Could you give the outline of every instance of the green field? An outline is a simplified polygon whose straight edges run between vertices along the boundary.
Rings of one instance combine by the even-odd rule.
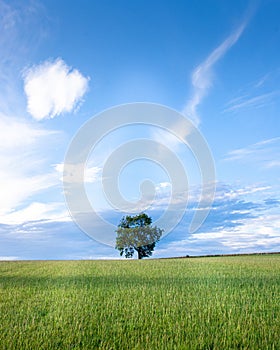
[[[280,255],[252,256],[155,260],[103,261],[58,261],[0,262],[0,349],[7,349],[142,349],[280,349]]]

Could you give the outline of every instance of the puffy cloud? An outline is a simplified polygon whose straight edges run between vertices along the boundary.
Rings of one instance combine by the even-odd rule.
[[[86,91],[87,91],[89,78],[84,77],[77,69],[73,69],[65,64],[65,63],[62,59],[58,59],[53,62],[51,61],[47,61],[39,65],[32,67],[24,72],[24,89],[27,97],[28,111],[34,119],[39,120],[48,118],[52,118],[64,112],[71,112],[81,100]]]

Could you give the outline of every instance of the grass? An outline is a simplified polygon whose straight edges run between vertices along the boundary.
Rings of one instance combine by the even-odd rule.
[[[248,256],[187,259],[112,261],[60,261],[0,262],[0,349],[137,349],[280,349],[280,255],[268,255],[266,256]]]

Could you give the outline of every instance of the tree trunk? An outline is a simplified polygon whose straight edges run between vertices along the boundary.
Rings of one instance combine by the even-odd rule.
[[[141,251],[142,250],[138,248],[137,250],[135,247],[135,251],[136,250],[138,255],[138,259],[142,259]]]

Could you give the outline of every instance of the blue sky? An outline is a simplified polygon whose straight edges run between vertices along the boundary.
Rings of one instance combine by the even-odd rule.
[[[107,159],[118,147],[138,138],[150,139],[167,147],[180,159],[189,178],[188,201],[183,219],[176,228],[160,241],[154,254],[155,257],[207,254],[270,251],[280,251],[280,186],[279,182],[280,156],[280,123],[279,119],[280,95],[280,3],[274,0],[258,1],[102,1],[0,1],[0,187],[0,259],[79,259],[118,258],[118,253],[114,248],[92,239],[78,228],[71,218],[64,197],[62,177],[65,156],[72,139],[84,123],[105,110],[121,104],[140,102],[156,103],[176,110],[191,121],[207,141],[216,169],[215,181],[216,193],[207,219],[196,232],[189,232],[189,226],[197,207],[201,190],[201,171],[189,149],[168,133],[151,126],[136,125],[120,128],[105,136],[90,154],[86,167],[85,186],[91,204],[99,215],[112,224],[117,224],[123,214],[108,203],[102,187],[102,171]],[[173,184],[168,173],[155,162],[142,159],[124,167],[118,178],[121,194],[129,201],[136,201],[140,197],[139,188],[142,181],[148,179],[153,182],[156,198],[146,209],[156,220],[166,209]],[[98,231],[98,227],[93,220],[93,230]]]

